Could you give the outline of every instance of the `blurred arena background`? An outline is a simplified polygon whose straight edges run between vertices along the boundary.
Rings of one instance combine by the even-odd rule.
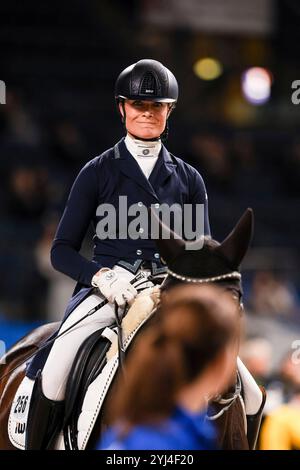
[[[73,281],[51,269],[49,258],[50,246],[71,185],[80,168],[88,161],[115,143],[124,134],[114,103],[114,82],[121,69],[142,58],[152,58],[161,61],[174,72],[179,82],[180,92],[178,105],[170,121],[169,150],[195,166],[203,176],[208,190],[211,227],[214,238],[221,240],[232,227],[246,207],[253,207],[255,215],[255,237],[244,267],[244,283],[246,311],[245,336],[241,354],[251,371],[269,390],[267,414],[283,403],[290,403],[295,390],[286,377],[286,362],[300,346],[300,223],[300,104],[292,99],[294,82],[300,79],[300,6],[298,0],[185,0],[119,1],[100,0],[45,2],[11,0],[0,4],[0,78],[6,85],[5,104],[0,104],[0,353],[37,324],[62,318],[66,304],[74,286]],[[83,255],[89,256],[91,245],[87,241],[82,248]]]

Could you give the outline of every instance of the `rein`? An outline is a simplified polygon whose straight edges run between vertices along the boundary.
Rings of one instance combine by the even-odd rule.
[[[101,308],[109,302],[105,299],[93,308],[85,315],[77,321],[64,331],[56,336],[56,337],[50,340],[46,340],[45,343],[38,347],[37,350],[30,354],[17,365],[12,369],[8,372],[0,377],[0,383],[5,377],[9,376],[13,372],[19,367],[30,359],[38,353],[53,343],[59,338],[68,332],[73,328],[83,321],[88,317],[92,315]],[[129,282],[138,290],[140,290],[149,285],[150,283],[146,274],[141,271]]]
[[[118,345],[118,352],[120,369],[124,375],[125,369],[124,371],[125,352],[123,340],[123,335],[122,318],[127,314],[128,310],[129,307],[127,303],[125,304],[124,311],[120,313],[122,314],[119,316],[119,308],[117,304],[115,302],[114,310],[116,323],[117,327]]]
[[[210,421],[212,421],[216,420],[222,416],[233,404],[236,400],[237,398],[241,396],[242,386],[240,376],[238,372],[237,375],[237,380],[235,386],[235,390],[233,394],[230,398],[222,398],[222,396],[219,396],[215,399],[213,401],[221,405],[226,405],[219,412],[214,415],[210,415],[206,414],[206,419]]]

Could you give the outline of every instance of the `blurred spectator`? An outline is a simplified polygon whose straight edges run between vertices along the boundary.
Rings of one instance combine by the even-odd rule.
[[[300,364],[299,359],[294,359],[290,352],[289,352],[282,361],[279,371],[281,379],[283,384],[284,390],[285,401],[289,401],[293,397],[295,392],[298,393],[300,390]]]
[[[272,356],[272,344],[266,339],[257,337],[246,340],[241,346],[239,355],[251,374],[252,374],[259,385],[265,386],[267,382],[270,375],[271,370]]]
[[[208,133],[206,134],[196,134],[192,137],[190,150],[192,163],[201,173],[208,187],[208,194],[212,191],[223,192],[229,192],[232,190],[233,170],[231,162],[228,153],[228,146],[226,141],[219,136]]]
[[[290,197],[300,197],[300,187],[299,183],[300,179],[300,139],[298,136],[293,140],[292,144],[287,146],[285,151],[285,155],[283,155],[282,162],[283,163],[281,175],[282,175],[282,183],[283,183],[286,195]]]
[[[272,358],[273,348],[271,343],[268,339],[260,337],[253,337],[255,338],[250,338],[244,342],[241,346],[239,355],[244,363],[259,385],[263,385],[265,388],[267,393],[266,402],[264,409],[264,414],[266,414],[283,403],[284,396],[281,378],[274,376],[271,368],[272,364]]]
[[[18,240],[15,238],[20,238],[20,233],[16,225],[15,230],[19,237],[16,237],[7,243],[7,248],[6,257],[4,258],[3,253],[0,259],[0,269],[3,275],[3,281],[0,287],[0,308],[5,318],[11,320],[33,321],[44,318],[44,313],[45,309],[44,302],[47,286],[45,281],[38,272],[34,259],[32,246],[27,243],[26,239],[22,240],[23,246],[18,245]]]
[[[266,417],[262,427],[260,438],[260,450],[300,450],[300,363],[295,361],[290,355],[284,361],[282,368],[282,377],[289,390],[290,397],[287,402],[278,407],[274,410]]]
[[[59,165],[61,173],[65,171],[71,182],[81,169],[83,163],[87,158],[87,149],[82,135],[78,127],[72,121],[65,119],[54,123],[52,130],[50,133],[50,149],[52,154],[52,158],[54,162]]]
[[[8,192],[6,196],[7,203],[6,208],[7,216],[18,219],[21,218],[27,222],[31,220],[37,221],[43,214],[48,205],[48,174],[45,168],[28,165],[20,165],[11,169],[8,185]]]
[[[35,145],[39,144],[41,137],[39,128],[34,121],[29,112],[26,108],[20,94],[17,92],[8,90],[6,94],[6,104],[3,108],[2,125],[3,132],[8,140],[22,143],[25,145]]]
[[[49,154],[47,165],[49,169],[50,183],[51,206],[50,209],[59,210],[63,210],[70,190],[73,183],[84,163],[88,158],[88,151],[85,140],[78,126],[69,119],[59,118],[50,124],[47,132],[48,138],[47,150]]]
[[[38,242],[35,251],[35,256],[38,269],[40,273],[47,281],[48,286],[47,291],[47,297],[45,302],[46,314],[47,321],[61,321],[64,312],[69,299],[71,296],[75,286],[75,283],[72,279],[53,269],[50,260],[50,251],[59,219],[54,218],[49,220],[46,224],[41,238]]]
[[[162,306],[157,320],[137,341],[126,364],[126,376],[121,378],[110,408],[113,418],[118,423],[103,438],[101,449],[131,450],[136,449],[162,449],[166,450],[179,449],[212,449],[216,447],[212,424],[204,418],[208,398],[224,391],[232,382],[236,369],[236,346],[239,335],[239,314],[237,306],[231,296],[218,288],[209,286],[190,286],[174,287],[162,300]]]
[[[263,166],[263,162],[257,158],[257,150],[255,147],[255,141],[251,135],[242,134],[238,133],[234,137],[232,144],[232,148],[235,174],[234,186],[236,194],[240,197],[250,199],[259,199],[263,196],[265,200],[268,197],[273,197],[273,179],[270,171],[264,171]]]
[[[254,313],[265,315],[280,315],[287,316],[296,312],[297,308],[297,302],[296,295],[288,283],[276,276],[270,271],[257,271],[253,280],[250,296],[250,304]]]

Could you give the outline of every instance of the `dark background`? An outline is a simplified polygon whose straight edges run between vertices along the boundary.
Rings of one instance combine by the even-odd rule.
[[[170,120],[169,150],[198,168],[205,180],[208,189],[211,225],[214,238],[220,240],[226,236],[246,207],[253,207],[255,214],[255,235],[252,248],[245,265],[245,291],[251,294],[253,278],[257,272],[266,270],[289,286],[298,305],[299,283],[300,142],[299,129],[300,107],[291,103],[292,82],[300,78],[300,7],[297,1],[271,1],[273,16],[271,30],[261,34],[191,28],[183,23],[176,26],[153,24],[146,16],[151,1],[97,1],[23,2],[12,0],[0,3],[0,79],[6,82],[6,105],[0,105],[0,310],[7,319],[47,319],[45,303],[52,275],[37,262],[38,246],[45,253],[49,247],[71,185],[80,168],[89,160],[113,145],[124,133],[114,103],[114,83],[122,68],[142,58],[153,58],[161,61],[173,71],[179,81],[180,95],[177,107]],[[272,72],[273,80],[271,99],[264,106],[252,106],[245,101],[240,91],[240,78],[243,71],[249,66],[264,66]],[[217,80],[206,82],[196,77],[192,68],[195,61],[204,55],[215,55],[223,64],[224,72]],[[298,319],[298,314],[293,311],[292,318]]]

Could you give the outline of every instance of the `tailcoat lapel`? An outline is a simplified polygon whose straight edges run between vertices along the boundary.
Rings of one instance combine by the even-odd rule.
[[[149,180],[150,183],[155,190],[162,187],[165,182],[174,171],[176,167],[176,163],[172,160],[170,154],[163,144],[158,159],[150,175]]]
[[[137,163],[134,158],[129,152],[125,144],[124,139],[123,139],[114,146],[114,156],[115,162],[121,172],[122,173],[133,180],[140,186],[155,198],[155,200],[158,200],[156,189],[160,188],[168,177],[172,174],[177,164],[173,162],[169,153],[166,148],[162,145],[161,151],[158,159],[152,171],[148,180]]]

